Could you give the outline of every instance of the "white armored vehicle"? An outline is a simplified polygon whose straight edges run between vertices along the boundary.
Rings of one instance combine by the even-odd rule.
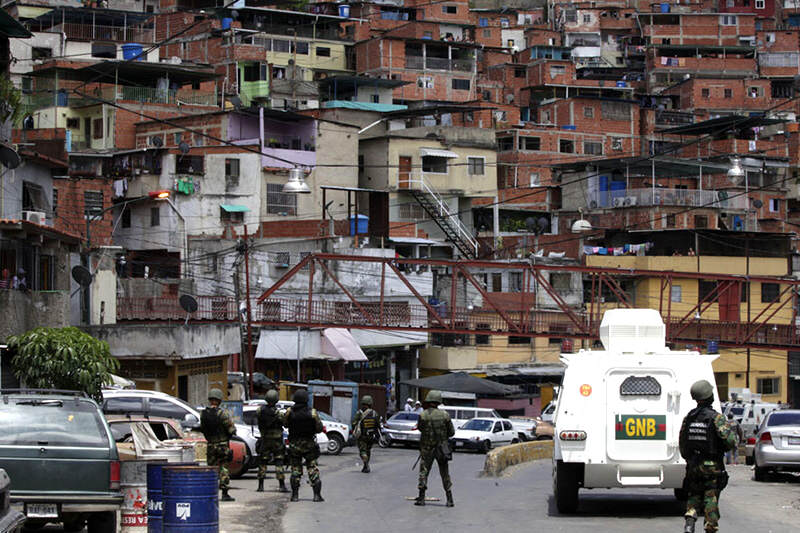
[[[711,362],[718,356],[689,351],[671,351],[665,344],[665,326],[658,311],[649,309],[616,309],[605,312],[600,328],[600,337],[605,351],[581,351],[575,354],[562,354],[562,361],[567,365],[555,414],[553,469],[554,495],[559,512],[568,513],[577,510],[579,489],[644,487],[674,489],[676,497],[684,499],[683,485],[685,464],[680,455],[678,443],[682,420],[696,405],[690,395],[691,384],[702,379],[715,383]],[[720,410],[719,398],[715,388],[714,409]]]

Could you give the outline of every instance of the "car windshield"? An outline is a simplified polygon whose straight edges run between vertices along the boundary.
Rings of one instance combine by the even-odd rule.
[[[320,419],[326,421],[333,422],[337,422],[337,420],[335,419],[330,415],[326,413],[325,412],[317,411],[317,413]]]
[[[132,434],[129,422],[117,422],[109,424],[111,431],[113,439],[118,442],[125,439],[127,437]]]
[[[8,404],[0,404],[0,445],[65,446],[108,447],[108,436],[98,411],[94,405],[86,401],[39,399],[14,399]]]
[[[735,416],[742,416],[744,413],[744,407],[731,407],[729,412]]]
[[[767,426],[771,427],[776,426],[800,425],[800,412],[776,412],[771,414],[767,422]]]
[[[415,413],[401,412],[403,413],[398,413],[392,416],[390,420],[395,421],[418,421],[419,417],[419,414]]]
[[[493,422],[489,420],[477,419],[472,419],[462,426],[461,425],[461,429],[467,430],[480,431],[490,431],[492,427]]]

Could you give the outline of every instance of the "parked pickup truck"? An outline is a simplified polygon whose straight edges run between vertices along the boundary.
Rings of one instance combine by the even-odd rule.
[[[116,446],[108,425],[98,405],[84,394],[72,391],[5,389],[0,391],[0,465],[11,478],[10,500],[13,507],[21,509],[27,517],[26,528],[37,529],[49,523],[63,523],[65,530],[78,531],[86,525],[89,533],[104,533],[116,531],[116,516],[124,497],[120,491],[120,465]]]

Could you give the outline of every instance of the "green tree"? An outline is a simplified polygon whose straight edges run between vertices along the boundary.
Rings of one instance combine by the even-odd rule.
[[[119,367],[119,362],[111,356],[108,343],[99,340],[74,327],[56,328],[39,327],[20,335],[9,337],[7,341],[9,347],[15,354],[12,360],[14,374],[28,387],[46,389],[50,388],[83,391],[97,401],[102,400],[102,384],[110,381],[110,373],[116,372]]]

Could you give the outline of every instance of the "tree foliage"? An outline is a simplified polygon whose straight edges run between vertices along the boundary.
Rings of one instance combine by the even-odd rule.
[[[108,343],[99,340],[74,327],[56,328],[38,327],[21,335],[8,337],[8,346],[15,354],[12,360],[12,367],[16,376],[30,388],[50,388],[82,391],[98,401],[102,400],[102,384],[110,381],[110,374],[118,370],[119,362],[111,356]]]

